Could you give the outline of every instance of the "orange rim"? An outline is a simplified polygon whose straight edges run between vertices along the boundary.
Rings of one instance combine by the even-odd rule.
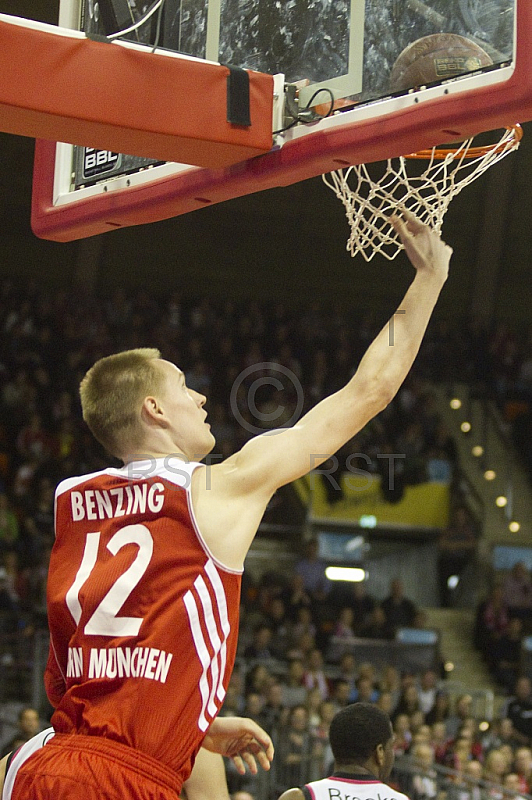
[[[414,159],[427,160],[431,159],[438,160],[443,160],[452,155],[455,158],[462,158],[469,159],[480,158],[490,153],[500,153],[508,148],[508,143],[500,142],[496,145],[477,146],[469,148],[465,154],[458,148],[432,148],[423,150],[403,156],[408,159]],[[514,124],[516,125],[506,126],[505,130],[512,133],[512,145],[518,145],[523,136],[523,130],[520,124]]]

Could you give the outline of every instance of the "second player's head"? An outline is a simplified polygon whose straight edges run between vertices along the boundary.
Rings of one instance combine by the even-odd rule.
[[[388,715],[371,703],[355,703],[341,709],[334,717],[330,725],[329,740],[337,768],[347,767],[352,768],[357,766],[366,768],[382,781],[387,780],[390,774],[394,759],[392,726]]]

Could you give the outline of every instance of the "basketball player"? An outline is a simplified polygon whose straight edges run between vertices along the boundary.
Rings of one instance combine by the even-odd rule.
[[[393,324],[379,332],[349,384],[314,407],[292,428],[256,437],[223,463],[208,467],[198,462],[215,447],[204,409],[205,397],[187,388],[182,371],[150,349],[125,352],[101,359],[89,370],[80,387],[83,416],[96,438],[125,466],[65,480],[56,489],[56,538],[49,567],[48,610],[51,644],[45,679],[48,697],[56,710],[51,720],[57,736],[20,768],[12,800],[33,796],[34,800],[175,799],[201,745],[229,757],[242,750],[242,741],[219,730],[217,717],[235,659],[241,577],[244,560],[269,500],[279,487],[300,477],[332,455],[390,402],[410,369],[447,274],[451,251],[436,234],[405,209],[391,219],[417,272]]]
[[[229,800],[229,796],[224,765],[221,755],[210,752],[202,747],[197,754],[191,774],[182,787],[181,800]],[[54,737],[54,728],[48,728],[36,735],[0,760],[0,800],[11,800],[13,788],[18,771],[28,758]],[[244,770],[242,759],[235,761],[238,770],[242,775]],[[257,768],[252,759],[247,764],[252,772],[256,774]]]
[[[334,771],[330,777],[307,784],[302,787],[289,789],[281,795],[280,800],[351,800],[356,797],[366,800],[409,800],[405,795],[386,785],[394,762],[393,731],[389,716],[371,703],[355,703],[340,710],[333,718],[330,726],[329,739],[334,758]]]
[[[22,765],[31,755],[42,747],[53,737],[54,733],[53,728],[48,728],[40,732],[11,752],[4,756],[0,762],[0,797],[4,800],[11,800],[14,782],[18,771]]]

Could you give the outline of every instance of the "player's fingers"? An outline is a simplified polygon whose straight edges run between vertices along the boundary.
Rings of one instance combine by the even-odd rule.
[[[271,762],[274,756],[274,746],[272,741],[269,736],[262,741],[259,740],[263,748],[261,755],[263,755]]]
[[[238,773],[241,775],[245,775],[246,771],[243,759],[240,755],[232,756],[232,760],[236,768]]]
[[[255,754],[256,759],[263,770],[268,771],[270,770],[270,764],[271,758],[268,757],[265,751],[261,750]]]
[[[407,223],[408,229],[414,233],[418,233],[427,228],[426,226],[414,213],[404,206],[400,205],[399,210],[400,214],[404,217]]]
[[[395,214],[390,217],[390,223],[403,242],[409,234],[408,229],[404,220],[396,214]]]
[[[246,719],[247,727],[246,732],[252,734],[256,740],[264,750],[268,759],[272,761],[274,753],[274,748],[272,740],[268,733],[252,720],[250,719]]]
[[[241,755],[251,774],[257,774],[258,768],[256,763],[255,758],[251,753],[247,752],[243,752]]]

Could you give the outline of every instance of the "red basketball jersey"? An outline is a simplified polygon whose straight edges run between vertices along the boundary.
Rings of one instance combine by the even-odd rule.
[[[48,585],[48,608],[51,637],[50,656],[45,677],[49,699],[56,709],[51,722],[57,732],[101,736],[129,745],[161,761],[186,780],[205,733],[220,708],[233,666],[236,651],[241,572],[227,569],[212,556],[195,523],[190,491],[192,472],[201,465],[168,458],[132,464],[63,481],[56,490],[56,539],[51,558]]]

